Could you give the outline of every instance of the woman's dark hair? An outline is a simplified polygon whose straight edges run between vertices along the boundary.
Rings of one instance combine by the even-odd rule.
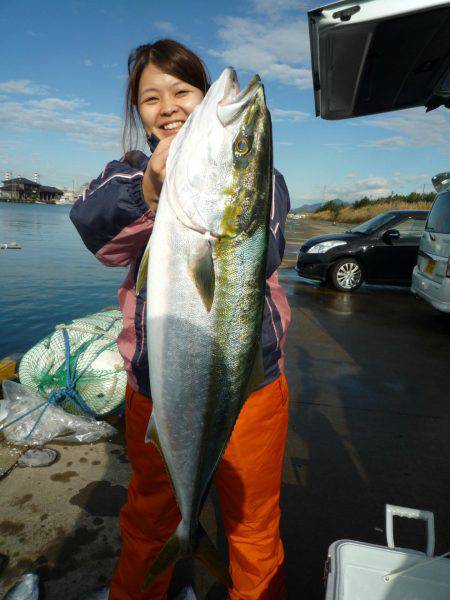
[[[130,53],[128,60],[128,80],[125,101],[125,120],[122,138],[124,153],[135,149],[139,140],[140,120],[138,105],[139,82],[144,68],[151,63],[165,73],[169,74],[199,89],[205,94],[211,85],[209,72],[203,62],[196,54],[180,43],[170,39],[161,39],[153,43],[139,46]]]

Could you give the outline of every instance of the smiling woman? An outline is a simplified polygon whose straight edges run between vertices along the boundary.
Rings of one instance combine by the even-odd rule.
[[[211,85],[209,74],[204,64],[196,54],[175,41],[166,39],[154,43],[140,46],[131,53],[128,62],[129,79],[126,92],[125,123],[122,142],[125,152],[136,149],[141,123],[148,136],[154,135],[160,139],[172,129],[166,125],[185,121],[188,115],[203,98]],[[160,114],[161,108],[167,110],[166,116]]]
[[[171,142],[174,136],[180,129],[194,108],[202,101],[210,86],[210,77],[204,64],[198,56],[184,46],[170,39],[164,39],[154,43],[140,46],[130,54],[128,61],[129,76],[126,93],[125,122],[122,141],[126,160],[133,163],[133,157],[142,129],[146,136],[152,152],[158,142],[158,149],[153,154],[147,166],[142,182],[142,188],[144,199],[151,209],[156,210],[165,174],[165,166]]]

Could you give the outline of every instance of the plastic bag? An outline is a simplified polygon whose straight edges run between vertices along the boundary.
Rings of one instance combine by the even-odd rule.
[[[14,444],[30,446],[43,445],[51,440],[60,439],[66,442],[85,443],[91,443],[103,438],[112,436],[117,433],[116,429],[107,423],[96,420],[92,417],[75,415],[67,412],[53,404],[48,404],[45,399],[33,390],[13,381],[4,380],[2,385],[4,399],[3,406],[7,411],[7,416],[0,424],[0,432],[2,431],[8,441]]]

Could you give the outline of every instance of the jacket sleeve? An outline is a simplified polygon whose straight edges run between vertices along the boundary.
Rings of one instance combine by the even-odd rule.
[[[273,197],[271,209],[269,239],[266,272],[266,278],[270,277],[280,265],[283,258],[285,247],[285,237],[284,237],[286,217],[290,209],[290,199],[288,190],[283,175],[274,168],[273,191]]]
[[[145,202],[142,190],[142,180],[147,158],[143,155],[139,166],[133,166],[124,159],[108,163],[101,175],[89,183],[89,187],[73,206],[70,212],[70,217],[87,248],[106,266],[127,266],[140,254],[147,243],[153,227],[155,214]]]

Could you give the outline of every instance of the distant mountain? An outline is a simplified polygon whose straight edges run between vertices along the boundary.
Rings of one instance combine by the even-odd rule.
[[[330,201],[329,200],[311,204],[304,204],[297,208],[291,210],[291,212],[296,214],[303,213],[309,213],[314,212],[328,202]],[[342,205],[349,205],[352,203],[344,201],[337,198],[332,200],[337,204]]]

